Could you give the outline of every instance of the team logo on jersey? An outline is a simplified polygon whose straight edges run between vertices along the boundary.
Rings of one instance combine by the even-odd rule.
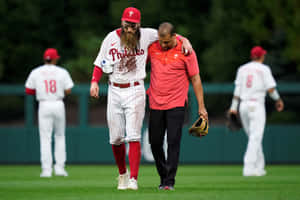
[[[126,57],[135,57],[140,55],[144,55],[144,53],[145,53],[143,49],[136,49],[136,51],[131,51],[126,48],[125,48],[123,52],[119,52],[118,49],[114,48],[112,48],[111,50],[110,48],[109,55],[111,55],[114,62],[117,58],[119,60]]]

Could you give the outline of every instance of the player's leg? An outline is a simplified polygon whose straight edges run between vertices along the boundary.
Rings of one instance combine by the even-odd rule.
[[[126,139],[129,143],[129,156],[128,154],[130,169],[130,174],[129,189],[137,189],[137,182],[139,168],[141,157],[141,147],[140,143],[141,137],[141,133],[145,111],[145,92],[144,85],[140,85],[138,86],[132,87],[122,90],[123,93],[122,98],[126,121]]]
[[[54,167],[56,175],[61,176],[68,176],[67,172],[65,171],[66,153],[65,129],[66,126],[65,111],[64,103],[61,100],[61,102],[57,101],[59,102],[53,102],[55,104],[55,111],[54,130],[55,149],[54,151],[55,159],[56,163]]]
[[[259,116],[255,124],[257,132],[256,130],[255,134],[259,135],[256,137],[258,141],[257,152],[257,156],[256,163],[255,161],[257,175],[264,175],[266,174],[265,169],[265,162],[263,150],[263,139],[264,131],[266,120],[266,115],[265,108],[263,104],[259,104],[261,105],[258,107],[257,114],[255,115]]]
[[[167,170],[165,153],[163,148],[165,135],[166,125],[166,111],[162,110],[156,110],[150,109],[149,120],[149,142],[151,146],[151,150],[154,158],[158,174],[159,174],[160,178],[160,186],[158,187],[164,187],[166,184]]]
[[[167,167],[168,171],[167,180],[167,186],[172,187],[174,186],[175,182],[175,178],[177,170],[179,160],[180,146],[182,133],[182,129],[184,120],[185,107],[178,107],[167,111],[166,115],[167,123],[167,134],[168,148],[167,153],[168,151],[167,160]]]
[[[245,132],[248,138],[248,142],[246,150],[244,154],[243,163],[244,161],[243,171],[243,175],[246,176],[252,175],[254,172],[254,162],[251,162],[251,158],[252,152],[251,154],[252,148],[252,143],[250,143],[250,133],[251,135],[250,128],[250,116],[249,118],[250,111],[249,102],[245,101],[242,101],[240,105],[239,111],[241,119],[242,124]]]
[[[262,141],[264,128],[265,120],[265,116],[262,111],[260,103],[256,102],[251,103],[249,107],[249,116],[250,120],[249,127],[249,134],[247,150],[245,154],[244,162],[245,164],[245,170],[249,169],[248,170],[255,175],[257,170],[256,169],[257,162],[259,153],[259,148],[262,147]]]
[[[39,131],[40,141],[40,154],[41,164],[42,170],[41,177],[51,177],[52,175],[52,146],[51,148],[52,141],[53,121],[53,115],[52,117],[51,107],[50,110],[46,102],[41,102],[39,103],[38,116]]]
[[[124,142],[125,138],[125,117],[124,112],[121,106],[120,96],[119,91],[119,89],[114,87],[109,86],[108,94],[107,115],[108,126],[109,128],[110,144],[112,145],[112,149],[115,160],[118,168],[119,174],[119,180],[118,189],[123,190],[123,189],[127,189],[128,183],[128,178],[126,166],[126,150]]]

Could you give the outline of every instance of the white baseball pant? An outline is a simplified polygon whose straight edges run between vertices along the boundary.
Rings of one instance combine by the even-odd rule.
[[[109,130],[110,140],[110,144],[118,145],[125,142],[134,141],[141,141],[141,131],[143,123],[145,112],[145,105],[146,95],[143,81],[140,81],[139,85],[126,88],[120,88],[109,84],[108,92],[108,96],[107,117]],[[126,131],[126,137],[124,136]]]
[[[52,154],[52,132],[54,132],[54,142],[55,140],[54,149],[54,154],[56,163],[56,167],[60,168],[64,168],[66,157],[65,133],[65,109],[63,101],[59,100],[60,101],[40,101],[39,104],[38,116],[39,124],[40,143],[41,163],[43,170],[52,170],[52,161],[53,163]]]
[[[265,162],[262,143],[266,118],[266,114],[265,107],[263,102],[255,101],[242,101],[240,105],[240,115],[243,126],[247,136],[248,136],[248,143],[246,151],[244,155],[244,167],[243,172],[246,173],[252,172],[255,170],[264,170]]]

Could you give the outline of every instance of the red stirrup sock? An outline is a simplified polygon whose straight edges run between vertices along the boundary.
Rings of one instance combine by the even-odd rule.
[[[124,143],[120,145],[112,145],[112,148],[115,159],[117,165],[119,170],[119,174],[125,174],[127,170],[126,169],[126,148]]]
[[[135,178],[137,180],[139,168],[141,157],[141,146],[140,142],[129,142],[129,153],[128,158],[129,156],[130,173],[130,178]]]

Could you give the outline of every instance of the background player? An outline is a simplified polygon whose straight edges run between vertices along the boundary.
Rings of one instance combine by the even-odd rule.
[[[55,146],[54,154],[56,163],[54,167],[55,175],[60,176],[68,176],[68,174],[65,170],[66,153],[65,140],[65,128],[66,124],[65,119],[65,109],[63,99],[66,94],[71,94],[71,89],[74,85],[68,71],[56,65],[57,62],[60,57],[58,54],[56,49],[50,48],[44,52],[44,60],[45,64],[32,70],[25,84],[26,94],[32,95],[36,95],[36,98],[39,103],[38,114],[38,118],[40,141],[41,164],[42,170],[40,177],[52,177],[52,152],[51,148],[52,140],[52,132],[54,132]]]
[[[140,28],[141,15],[139,10],[130,6],[124,10],[121,21],[121,28],[110,32],[105,38],[102,43],[100,51],[94,63],[95,65],[90,91],[92,97],[98,98],[99,90],[98,82],[101,77],[103,72],[110,73],[109,78],[107,117],[110,139],[115,160],[119,170],[119,179],[118,190],[130,189],[137,190],[138,186],[137,182],[139,166],[141,157],[141,147],[140,143],[142,126],[145,112],[145,96],[144,79],[146,76],[146,60],[148,52],[148,46],[158,38],[157,34],[157,30],[149,28]],[[130,176],[128,177],[126,166],[126,151],[124,142],[129,142],[129,156]],[[192,47],[185,38],[183,41],[187,50],[192,52]]]
[[[150,113],[149,120],[149,139],[157,170],[160,176],[160,182],[159,189],[174,190],[175,178],[179,160],[180,144],[184,119],[185,107],[185,103],[187,102],[189,86],[189,80],[191,80],[198,103],[198,114],[208,121],[208,115],[204,104],[202,83],[200,78],[197,58],[194,51],[188,56],[181,55],[181,47],[182,43],[176,38],[174,27],[169,23],[162,23],[158,30],[159,40],[149,46],[149,60],[151,63],[151,77],[150,86],[147,92],[149,96]],[[167,157],[166,159],[163,147],[166,130],[167,130]]]
[[[266,91],[269,95],[276,103],[275,104],[277,111],[281,112],[284,108],[284,104],[280,97],[276,88],[276,83],[273,77],[269,66],[263,64],[267,52],[260,46],[252,47],[251,56],[252,61],[245,64],[239,67],[236,77],[234,95],[229,112],[237,114],[239,99],[240,103],[239,112],[243,127],[248,137],[248,145],[244,157],[244,161],[243,176],[263,176],[266,174],[265,167],[265,162],[262,144],[264,129],[266,120],[265,101]]]

